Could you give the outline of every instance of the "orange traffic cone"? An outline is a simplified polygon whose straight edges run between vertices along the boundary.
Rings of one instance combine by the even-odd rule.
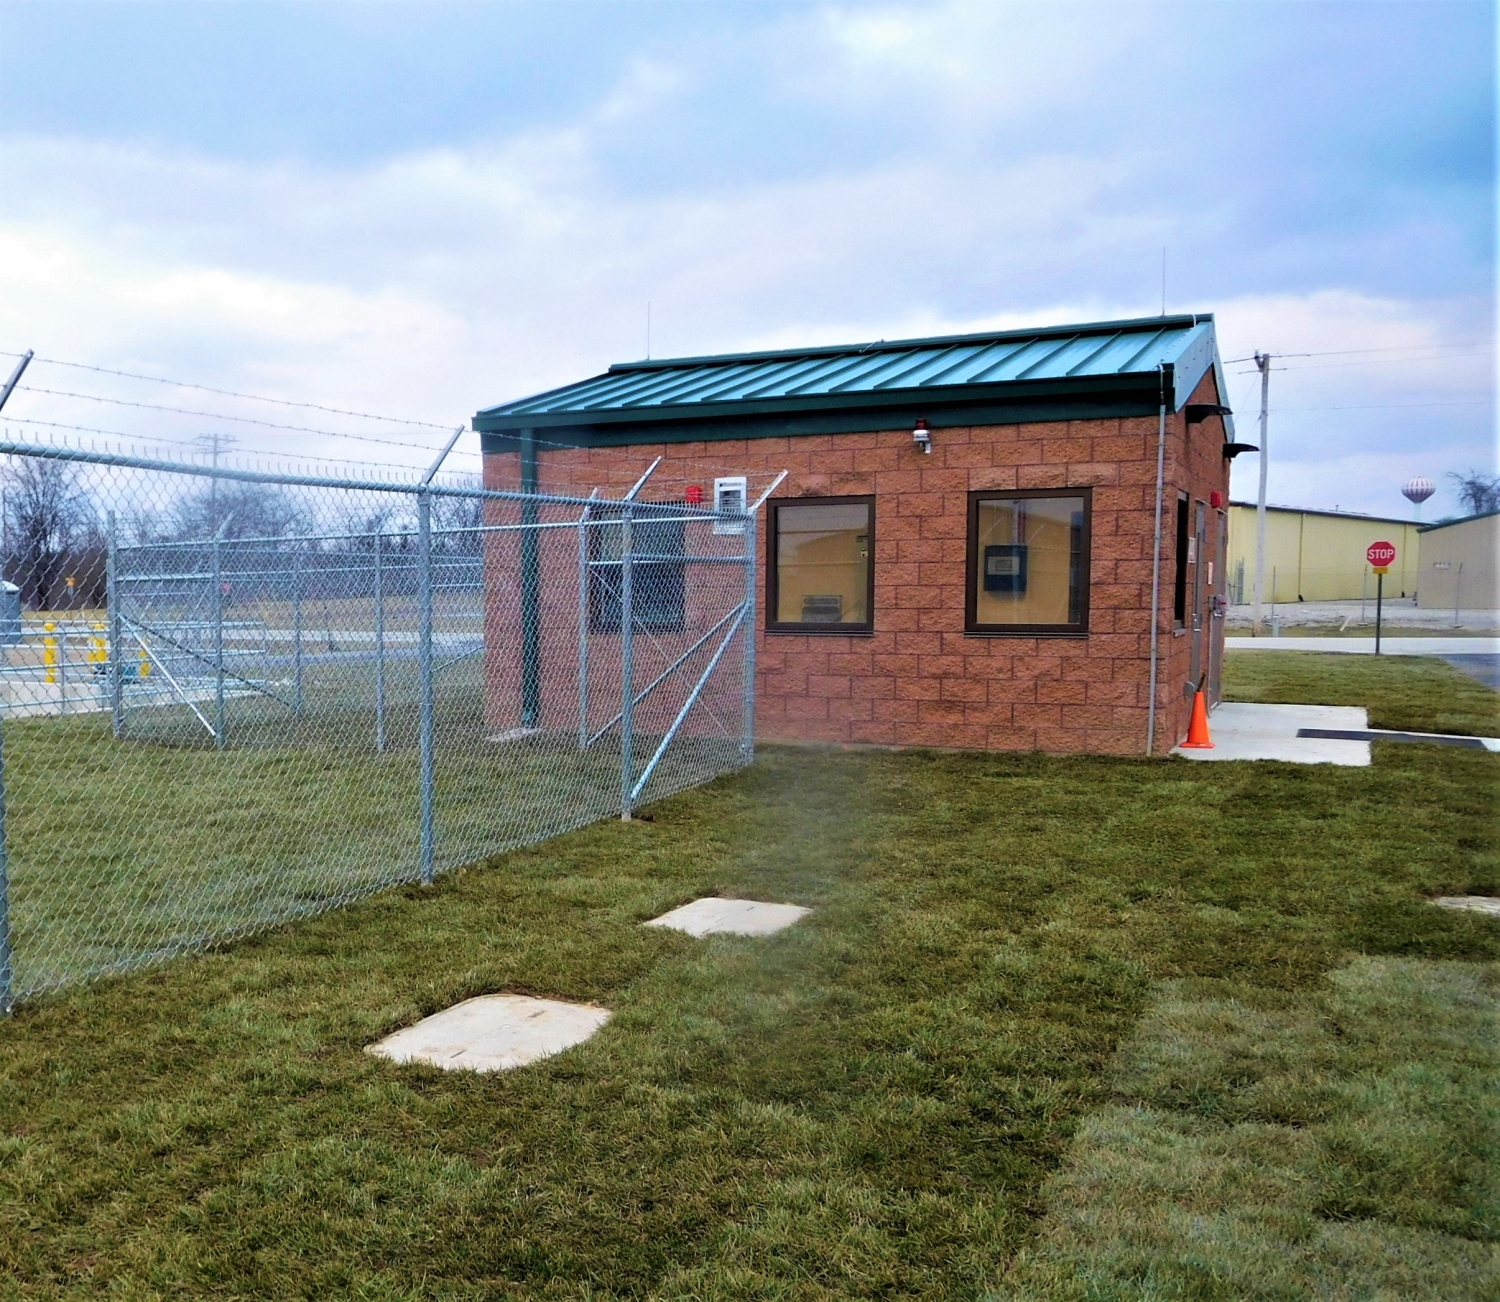
[[[1183,749],[1210,749],[1215,747],[1210,737],[1205,693],[1200,688],[1195,695],[1187,738],[1181,745]]]

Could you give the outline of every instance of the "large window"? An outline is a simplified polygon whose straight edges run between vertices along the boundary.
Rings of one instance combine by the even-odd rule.
[[[682,519],[652,520],[637,512],[632,525],[632,617],[636,629],[653,632],[681,632],[685,626],[685,561],[684,524]],[[624,524],[606,514],[609,508],[595,508],[603,522],[589,525],[589,630],[595,633],[618,633],[621,629],[622,538]]]
[[[772,630],[810,633],[859,633],[873,630],[873,577],[874,505],[871,497],[771,500],[769,521],[768,628]]]
[[[1089,569],[1089,489],[1051,491],[970,493],[969,503],[966,629],[973,633],[1082,635],[1087,632]]]

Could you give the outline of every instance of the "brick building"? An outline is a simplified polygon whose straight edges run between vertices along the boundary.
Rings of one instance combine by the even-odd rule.
[[[642,498],[741,502],[787,471],[757,520],[756,731],[768,740],[1139,754],[1147,748],[1158,458],[1162,454],[1155,752],[1165,752],[1185,734],[1194,687],[1218,697],[1229,460],[1235,452],[1212,316],[1187,315],[904,341],[617,364],[603,375],[476,414],[490,487],[530,486],[547,493],[620,497],[656,456],[664,459]],[[565,583],[544,585],[529,658],[518,657],[513,604],[517,556],[490,552],[489,724],[565,727],[577,679],[570,665],[582,598]],[[681,574],[665,564],[653,614],[659,637],[684,636],[684,615],[713,568]],[[529,565],[577,568],[562,542]],[[731,550],[745,540],[721,536],[711,544]],[[589,611],[596,639],[611,628]]]

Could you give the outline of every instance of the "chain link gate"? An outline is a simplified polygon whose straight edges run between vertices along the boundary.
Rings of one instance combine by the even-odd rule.
[[[756,514],[640,498],[650,473],[622,500],[484,490],[448,482],[384,483],[230,470],[3,442],[7,480],[0,617],[0,1006],[107,973],[125,971],[337,906],[399,882],[431,883],[438,874],[644,804],[748,763],[753,757]]]

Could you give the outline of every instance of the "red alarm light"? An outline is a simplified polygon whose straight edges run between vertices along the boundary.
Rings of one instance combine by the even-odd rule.
[[[702,486],[698,484],[689,484],[686,489],[686,502],[690,505],[701,505],[704,499],[704,494]]]

